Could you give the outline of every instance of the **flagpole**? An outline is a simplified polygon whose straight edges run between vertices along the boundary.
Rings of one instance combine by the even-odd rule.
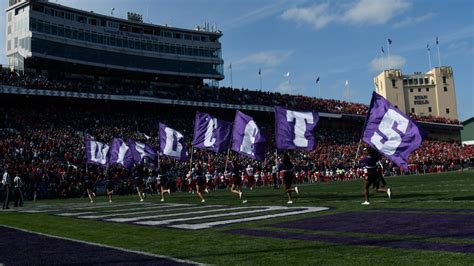
[[[233,77],[232,68],[232,64],[231,62],[229,66],[231,78],[231,88],[233,88]]]
[[[159,169],[160,165],[160,146],[157,151],[157,164],[158,164],[156,168]],[[160,143],[159,139],[158,138],[158,143]]]
[[[347,99],[351,99],[350,98],[349,83],[348,80],[346,80],[345,85],[344,91],[343,92],[343,96],[346,92],[347,93],[346,95]]]
[[[193,145],[191,149],[190,162],[190,171],[192,169],[193,155],[194,151],[194,147]]]
[[[436,39],[437,52],[438,54],[439,67],[441,67],[440,52],[439,47],[438,36]]]
[[[321,100],[321,92],[320,83],[318,82],[317,86],[318,84],[318,91],[319,97]]]
[[[367,116],[365,118],[364,124],[361,135],[358,145],[356,153],[356,156],[354,162],[354,167],[358,157],[359,156],[359,152],[363,136],[363,134],[364,134],[367,123],[369,117],[369,113],[367,113]],[[366,111],[368,112],[371,110]]]
[[[224,175],[226,174],[227,170],[228,163],[230,152],[230,147],[229,147],[227,152],[225,164]]]
[[[429,68],[431,71],[432,67],[431,62],[430,49],[428,44],[427,47],[427,51],[429,62]]]
[[[387,67],[386,63],[387,63],[384,59],[384,53],[383,48],[382,46],[381,52],[381,56],[383,64],[384,69],[385,71]]]
[[[232,140],[233,140],[232,136],[231,136],[227,152],[224,171],[224,177],[227,171],[228,162],[230,154],[230,152],[232,145]]]
[[[260,91],[262,91],[262,81],[261,70],[259,70],[259,74],[260,84]]]
[[[356,155],[354,163],[356,162],[359,155],[359,152],[362,141],[363,136],[365,129],[367,123],[368,117],[366,117],[363,128],[360,140],[359,141],[356,153]]]
[[[387,45],[388,49],[388,59],[387,57],[388,61],[389,69],[393,68],[391,67],[390,56],[390,42],[389,40],[391,39],[387,39],[388,47]]]

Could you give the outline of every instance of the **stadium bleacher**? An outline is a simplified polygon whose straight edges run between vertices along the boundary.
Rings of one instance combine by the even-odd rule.
[[[142,80],[102,79],[96,80],[89,77],[56,77],[52,78],[39,75],[23,74],[19,74],[15,72],[6,72],[4,69],[0,78],[0,84],[35,89],[43,89],[65,91],[71,91],[106,94],[125,95],[144,95],[169,99],[213,102],[231,104],[244,104],[270,106],[280,105],[303,110],[312,109],[322,112],[338,114],[366,115],[369,106],[363,104],[330,99],[323,99],[305,96],[282,94],[274,92],[255,91],[246,89],[238,89],[226,87],[216,88],[205,86],[183,86],[177,87],[173,86],[159,85],[155,82]],[[441,117],[429,116],[421,116],[414,114],[408,114],[413,118],[418,121],[460,125],[459,121]]]
[[[84,136],[91,136],[100,141],[108,142],[116,136],[125,139],[132,138],[156,146],[157,128],[159,122],[164,122],[181,131],[185,136],[189,148],[192,138],[194,114],[198,109],[192,107],[94,101],[66,99],[38,98],[33,99],[22,96],[2,96],[0,111],[0,165],[9,167],[13,173],[21,176],[26,185],[25,191],[29,199],[38,198],[75,197],[84,195],[83,179],[86,172],[84,142]],[[339,120],[322,119],[316,130],[318,141],[317,148],[310,152],[292,152],[298,175],[298,182],[314,182],[359,178],[354,165],[360,133],[363,125],[360,121],[344,121],[344,127]],[[411,174],[452,171],[471,166],[474,159],[474,149],[469,146],[461,146],[460,142],[429,139],[423,142],[423,146],[409,157],[410,169],[403,174]],[[273,115],[268,113],[254,113],[256,121],[269,138],[266,160],[262,162],[251,161],[231,152],[231,159],[238,159],[246,164],[252,164],[259,174],[258,185],[269,185],[271,169],[275,162],[273,130]],[[211,178],[209,185],[213,187],[224,187],[228,180],[223,174],[225,166],[226,155],[197,149],[193,155],[193,161],[202,161]],[[117,184],[117,189],[121,194],[133,193],[132,173],[121,167],[115,166],[108,169],[108,174]],[[183,163],[174,162],[170,174],[180,190],[186,188],[186,175],[190,168],[189,162]],[[101,167],[89,165],[87,170],[101,183],[105,182],[106,176]],[[214,112],[222,119],[232,121],[234,110],[209,109],[200,111]],[[385,159],[383,162],[386,175],[400,175],[400,169]]]

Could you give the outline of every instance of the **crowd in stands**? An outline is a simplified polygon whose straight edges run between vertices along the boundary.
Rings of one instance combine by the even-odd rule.
[[[188,148],[192,139],[194,110],[183,110],[178,112],[175,107],[144,108],[126,107],[108,103],[103,106],[88,104],[59,104],[11,103],[3,102],[0,106],[0,174],[7,168],[12,176],[21,176],[25,185],[24,191],[28,199],[36,199],[84,196],[83,184],[86,173],[100,184],[109,179],[115,183],[117,193],[125,194],[134,192],[134,173],[117,165],[111,166],[105,171],[102,167],[85,164],[84,138],[89,135],[100,141],[110,143],[111,139],[117,137],[124,139],[131,138],[157,146],[157,124],[162,122],[182,132],[188,142]],[[294,162],[297,175],[297,182],[316,182],[359,178],[361,174],[355,165],[363,155],[362,149],[364,145],[358,149],[359,137],[363,126],[358,122],[345,121],[345,128],[319,125],[316,132],[318,139],[317,149],[310,152],[292,151],[290,155]],[[463,147],[459,142],[425,140],[420,148],[410,156],[408,174],[449,171],[471,166],[474,161],[474,150],[472,146]],[[265,161],[259,162],[251,160],[231,152],[229,160],[237,160],[245,166],[250,165],[255,169],[256,185],[269,185],[271,181],[272,169],[276,161],[276,157],[273,134],[273,118],[255,118],[267,135],[269,141]],[[224,174],[226,167],[226,153],[214,153],[209,151],[196,149],[193,154],[193,162],[201,161],[208,176],[209,188],[223,188],[229,184],[229,176]],[[182,163],[170,159],[170,175],[174,190],[191,190],[192,177],[189,173],[192,167],[188,162]],[[400,175],[400,169],[387,160],[383,160],[386,175]],[[150,177],[156,176],[154,161],[146,164]],[[219,111],[219,116],[225,116],[228,121],[233,117],[232,111]],[[359,158],[355,158],[359,149]]]
[[[210,102],[247,105],[284,106],[303,110],[308,109],[318,110],[320,112],[343,114],[366,115],[369,106],[363,104],[330,99],[315,98],[306,96],[282,94],[277,92],[270,92],[231,88],[227,87],[216,88],[205,86],[189,87],[191,86],[171,86],[156,82],[135,81],[114,79],[96,79],[84,77],[59,77],[49,78],[40,75],[20,74],[13,72],[6,72],[5,70],[1,72],[0,84],[35,89],[43,89],[121,95],[132,95],[149,96],[169,99]],[[414,114],[410,114],[411,117],[418,121],[443,123],[448,124],[459,124],[459,120],[454,120],[441,117],[429,116],[421,116]]]
[[[416,114],[411,113],[408,115],[417,121],[430,122],[432,122],[446,124],[460,124],[460,122],[456,119],[449,119],[449,118],[433,116],[434,115],[423,116]]]

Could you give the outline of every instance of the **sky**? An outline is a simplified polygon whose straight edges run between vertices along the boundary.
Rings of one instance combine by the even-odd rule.
[[[114,16],[125,18],[128,11],[142,14],[145,22],[156,24],[167,24],[174,27],[191,28],[208,23],[215,24],[224,34],[221,40],[225,74],[225,79],[220,82],[220,86],[230,86],[260,91],[260,77],[263,91],[272,91],[292,94],[343,100],[368,104],[374,87],[373,78],[387,66],[400,69],[404,75],[416,72],[425,72],[429,70],[428,44],[431,49],[430,55],[432,67],[438,66],[440,61],[442,66],[453,66],[459,117],[463,121],[474,116],[474,1],[468,0],[435,1],[429,0],[344,0],[336,1],[278,0],[89,0],[49,0],[57,3],[103,14],[110,14],[111,8],[115,9]],[[0,62],[5,64],[5,12],[0,20],[0,50],[3,51]],[[2,0],[0,6],[4,11],[8,1]],[[436,36],[439,41],[439,58],[436,43]],[[389,48],[387,43],[389,37],[393,41]]]

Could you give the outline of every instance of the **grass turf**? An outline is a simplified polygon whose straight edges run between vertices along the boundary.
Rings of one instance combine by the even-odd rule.
[[[474,171],[386,178],[395,195],[390,201],[385,194],[376,194],[371,191],[371,206],[362,206],[362,180],[354,181],[300,185],[301,196],[294,199],[294,207],[305,206],[324,206],[333,208],[328,211],[286,217],[282,218],[237,224],[195,231],[114,223],[55,216],[43,213],[37,214],[10,212],[0,212],[0,224],[7,225],[39,232],[130,249],[142,251],[205,263],[223,265],[260,264],[271,265],[297,264],[301,265],[316,264],[356,265],[379,264],[429,264],[474,265],[474,255],[450,252],[440,252],[358,245],[333,244],[324,242],[256,237],[225,233],[231,229],[243,228],[341,236],[359,236],[393,240],[420,240],[434,242],[474,244],[474,239],[404,236],[325,231],[321,232],[276,228],[268,226],[280,222],[298,220],[304,218],[350,211],[363,211],[384,208],[397,208],[474,209]],[[244,190],[249,206],[276,205],[285,206],[287,199],[282,190],[274,190],[270,188],[257,188],[252,191]],[[242,205],[235,195],[223,190],[211,192],[206,198],[206,205]],[[167,203],[199,203],[197,196],[186,193],[174,193],[167,199]],[[50,205],[83,202],[87,203],[88,199],[73,199],[32,202],[25,202],[30,206],[46,204]],[[134,202],[138,200],[137,196],[114,196],[114,202]],[[146,199],[146,201],[160,204],[158,195]],[[106,202],[105,197],[96,198],[96,202]]]

